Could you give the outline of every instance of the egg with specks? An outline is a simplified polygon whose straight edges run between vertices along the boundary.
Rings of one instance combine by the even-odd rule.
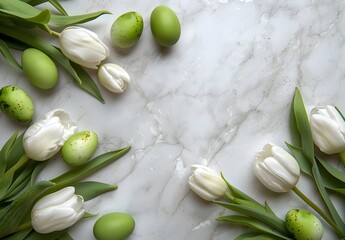
[[[142,17],[139,13],[132,11],[133,12],[129,12],[125,13],[117,18],[114,22],[111,28],[110,34],[113,45],[119,48],[121,48],[125,49],[134,46],[139,39],[143,31],[143,26],[144,26]]]
[[[50,89],[56,86],[58,79],[58,71],[56,66],[54,62],[43,52],[37,49],[31,48],[27,48],[29,49],[24,50],[21,57],[22,66],[24,74],[31,83],[35,86],[41,89]]]
[[[292,235],[296,240],[318,240],[322,239],[323,233],[324,232],[322,223],[321,222],[317,217],[308,211],[303,209],[292,209],[287,212],[285,219],[286,227],[287,229]]]
[[[5,114],[14,119],[20,122],[30,122],[34,114],[34,106],[32,101],[29,95],[22,89],[16,86],[9,85],[11,86],[6,86],[0,89],[0,108]]]
[[[131,215],[125,213],[116,212],[110,213],[105,215],[101,217],[96,221],[94,225],[93,230],[94,235],[97,240],[123,240],[127,238],[133,231],[135,227],[135,221]]]
[[[178,18],[173,10],[166,6],[162,5],[157,7],[152,11],[150,19],[150,25],[152,34],[158,44],[164,47],[170,47],[177,43],[180,37],[181,33],[181,26]]]
[[[66,140],[61,150],[61,154],[63,159],[68,165],[73,166],[78,166],[87,163],[92,156],[95,152],[98,146],[98,137],[96,133],[89,131],[83,131],[74,134]]]

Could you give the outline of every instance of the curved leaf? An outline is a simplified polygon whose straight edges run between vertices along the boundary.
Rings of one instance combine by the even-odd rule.
[[[21,66],[11,53],[9,49],[9,48],[5,42],[0,39],[0,51],[4,57],[7,62],[14,67],[20,70],[22,70]]]
[[[92,199],[104,193],[118,189],[117,188],[117,186],[100,182],[90,181],[84,181],[86,182],[81,182],[77,183],[74,185],[76,192],[76,194],[81,195],[84,199],[84,201],[87,201]]]
[[[70,16],[56,15],[51,15],[51,17],[49,23],[50,25],[61,26],[65,27],[66,26],[70,25],[83,23],[91,21],[95,19],[104,14],[112,14],[108,11],[102,10],[103,11],[99,11],[85,14],[79,15]]]

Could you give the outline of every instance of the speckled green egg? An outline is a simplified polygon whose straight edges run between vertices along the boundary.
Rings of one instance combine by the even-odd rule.
[[[151,14],[150,21],[150,25],[153,36],[157,42],[159,44],[164,47],[170,47],[177,43],[180,37],[181,33],[181,26],[178,18],[173,10],[166,6],[161,5],[155,8]]]
[[[135,45],[135,44],[139,39],[142,33],[144,24],[143,23],[143,19],[141,15],[139,13],[132,11],[133,12],[129,12],[125,13],[117,18],[114,22],[111,28],[110,34],[113,45],[120,48],[129,48]]]
[[[89,131],[82,131],[75,134],[68,138],[64,144],[61,150],[61,154],[64,161],[69,165],[74,166],[78,166],[86,163],[92,156],[95,152],[98,146],[98,137],[96,133]]]
[[[29,95],[22,89],[16,86],[10,86],[6,86],[0,89],[0,108],[5,114],[14,119],[20,122],[30,122],[34,114],[34,106],[32,101]]]
[[[32,84],[37,87],[41,89],[50,89],[56,86],[58,79],[58,72],[57,68],[55,64],[46,54],[39,50],[34,48],[29,48],[23,51],[21,59],[23,71],[25,75]]]
[[[314,215],[308,211],[303,209],[292,209],[287,212],[285,219],[287,229],[292,235],[296,240],[318,240],[322,239],[323,233],[324,232],[322,224],[318,218]]]
[[[93,230],[94,235],[97,240],[123,240],[127,238],[133,231],[135,227],[135,221],[131,215],[124,213],[115,212],[117,213],[110,213],[105,215],[101,217],[96,221],[94,225]]]

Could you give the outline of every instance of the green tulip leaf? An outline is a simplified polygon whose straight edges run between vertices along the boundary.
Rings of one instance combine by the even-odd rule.
[[[344,183],[345,183],[345,173],[336,168],[327,162],[319,156],[316,157],[316,158],[321,164],[328,173],[335,178]]]
[[[29,235],[24,239],[27,240],[46,240],[59,239],[59,237],[64,235],[67,231],[67,230],[56,231],[51,233],[43,234],[37,232],[33,230],[32,230]]]
[[[66,11],[62,6],[57,0],[21,0],[23,1],[33,6],[34,6],[47,2],[52,3],[50,4],[56,8],[54,9],[57,9],[62,15],[66,15],[66,16],[68,15]]]
[[[53,182],[57,185],[51,189],[55,191],[63,188],[67,186],[72,185],[78,182],[82,179],[92,174],[102,168],[106,166],[125,155],[130,149],[130,147],[126,147],[121,149],[102,154],[91,160],[85,164],[81,166],[74,168],[51,180]],[[44,193],[46,194],[50,192]]]
[[[296,89],[293,101],[293,106],[294,114],[296,121],[296,125],[301,137],[301,140],[303,153],[307,159],[311,162],[313,161],[314,157],[314,145],[308,116],[306,112],[303,100],[300,92],[298,88],[296,88]]]
[[[307,159],[306,158],[304,154],[303,155],[303,150],[300,148],[292,145],[286,142],[286,144],[289,149],[294,157],[297,161],[301,170],[301,171],[310,176],[312,176],[311,165],[310,161]]]
[[[79,85],[82,89],[89,93],[97,99],[102,103],[106,103],[105,102],[102,96],[102,95],[94,81],[86,71],[79,65],[72,62],[71,61],[71,65],[80,78],[81,81]]]
[[[1,240],[24,240],[32,230],[32,228],[30,228],[23,230],[15,232],[17,233],[11,234],[11,235],[4,238]]]
[[[254,207],[248,206],[239,205],[234,203],[223,202],[219,201],[214,201],[215,203],[228,209],[234,211],[238,213],[243,214],[256,219],[278,231],[282,234],[286,236],[287,232],[284,221],[278,218],[274,215],[270,213]]]
[[[51,15],[51,17],[49,23],[50,25],[59,26],[63,27],[76,24],[79,24],[91,21],[95,19],[104,14],[112,14],[108,11],[102,10],[103,11],[99,11],[85,14],[79,15],[69,16],[55,15]]]
[[[21,66],[18,62],[14,57],[10,51],[9,48],[5,42],[0,39],[0,51],[1,53],[4,57],[7,62],[14,67],[18,69],[22,70]]]
[[[57,240],[73,240],[73,238],[67,233],[69,232],[65,232],[65,233],[58,237]]]
[[[104,193],[118,189],[117,188],[117,186],[100,182],[90,181],[84,181],[86,182],[81,182],[77,183],[74,185],[76,192],[76,194],[81,195],[84,199],[84,201],[87,201],[92,199]]]
[[[274,240],[281,239],[274,236],[266,234],[255,233],[251,232],[246,232],[248,233],[244,233],[236,237],[234,240]]]
[[[243,225],[261,233],[267,234],[270,236],[274,236],[275,238],[273,239],[279,239],[292,240],[292,239],[273,230],[265,224],[259,221],[256,221],[251,218],[243,216],[237,215],[229,215],[231,216],[226,216],[220,217],[216,219],[217,221],[228,222]]]
[[[46,24],[49,22],[50,18],[50,10],[48,9],[40,10],[32,6],[31,5],[19,0],[1,0],[0,3],[0,12],[4,14],[6,14],[14,18],[18,18],[26,21],[41,24]]]
[[[16,141],[18,134],[17,130],[6,142],[3,146],[0,152],[0,178],[2,177],[5,172],[7,168],[7,164],[8,158],[9,156],[14,143]]]
[[[345,224],[341,217],[340,216],[332,202],[323,182],[322,179],[318,166],[314,158],[314,162],[312,168],[312,172],[314,179],[315,183],[324,202],[332,218],[336,225],[337,226],[333,229],[337,232],[338,235],[345,236]]]
[[[25,151],[23,145],[23,135],[25,134],[20,134],[15,140],[11,149],[11,151],[9,155],[8,154],[7,165],[7,169],[8,169],[15,165],[19,160],[25,153]]]
[[[292,142],[293,145],[300,148],[302,147],[301,136],[299,130],[298,131],[296,120],[294,108],[294,104],[292,102],[291,107],[289,119],[289,123],[290,135]]]
[[[45,190],[53,186],[54,184],[48,181],[40,181],[33,186],[27,191],[23,193],[19,196],[8,206],[1,210],[0,221],[0,238],[7,236],[15,232],[20,224],[30,212],[34,200]]]

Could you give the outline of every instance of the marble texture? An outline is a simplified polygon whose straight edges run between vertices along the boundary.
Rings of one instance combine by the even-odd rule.
[[[288,125],[289,108],[296,87],[300,88],[308,109],[315,105],[332,104],[345,111],[344,77],[345,73],[345,2],[341,0],[328,1],[286,0],[282,1],[236,0],[175,0],[157,1],[99,0],[66,0],[60,2],[71,15],[106,9],[113,13],[83,25],[97,33],[110,48],[110,55],[106,62],[113,62],[125,68],[131,76],[131,84],[123,94],[114,94],[99,85],[106,102],[102,104],[78,88],[70,77],[60,69],[60,80],[57,87],[50,91],[39,90],[29,84],[21,72],[11,67],[0,57],[1,86],[15,84],[25,89],[33,98],[36,109],[35,120],[52,109],[59,108],[66,110],[77,123],[80,130],[93,130],[99,135],[100,145],[97,154],[131,144],[132,149],[126,156],[90,177],[90,179],[119,185],[116,191],[102,195],[86,204],[87,210],[101,215],[116,211],[131,213],[136,221],[136,228],[129,239],[152,240],[219,240],[232,239],[244,231],[243,227],[215,222],[214,218],[229,213],[217,205],[202,200],[189,190],[187,183],[192,163],[204,164],[218,171],[222,171],[227,180],[240,189],[262,202],[267,200],[280,217],[284,217],[287,209],[307,206],[292,193],[276,194],[264,188],[256,179],[252,172],[251,166],[254,154],[261,149],[266,142],[273,142],[285,148],[284,142],[289,140]],[[178,43],[170,49],[159,48],[150,33],[149,20],[151,11],[159,4],[168,5],[175,11],[182,25],[182,34]],[[113,22],[120,14],[133,10],[139,12],[144,17],[144,31],[137,45],[128,51],[122,51],[111,47],[109,32]],[[93,240],[92,229],[95,219],[85,219],[70,229],[70,234],[77,240]],[[1,144],[16,130],[24,130],[26,125],[16,123],[0,113]],[[39,178],[48,178],[68,169],[58,155]],[[312,197],[316,190],[303,178],[297,185]],[[336,239],[325,224],[325,239]],[[96,77],[96,73],[90,69],[91,76]]]

